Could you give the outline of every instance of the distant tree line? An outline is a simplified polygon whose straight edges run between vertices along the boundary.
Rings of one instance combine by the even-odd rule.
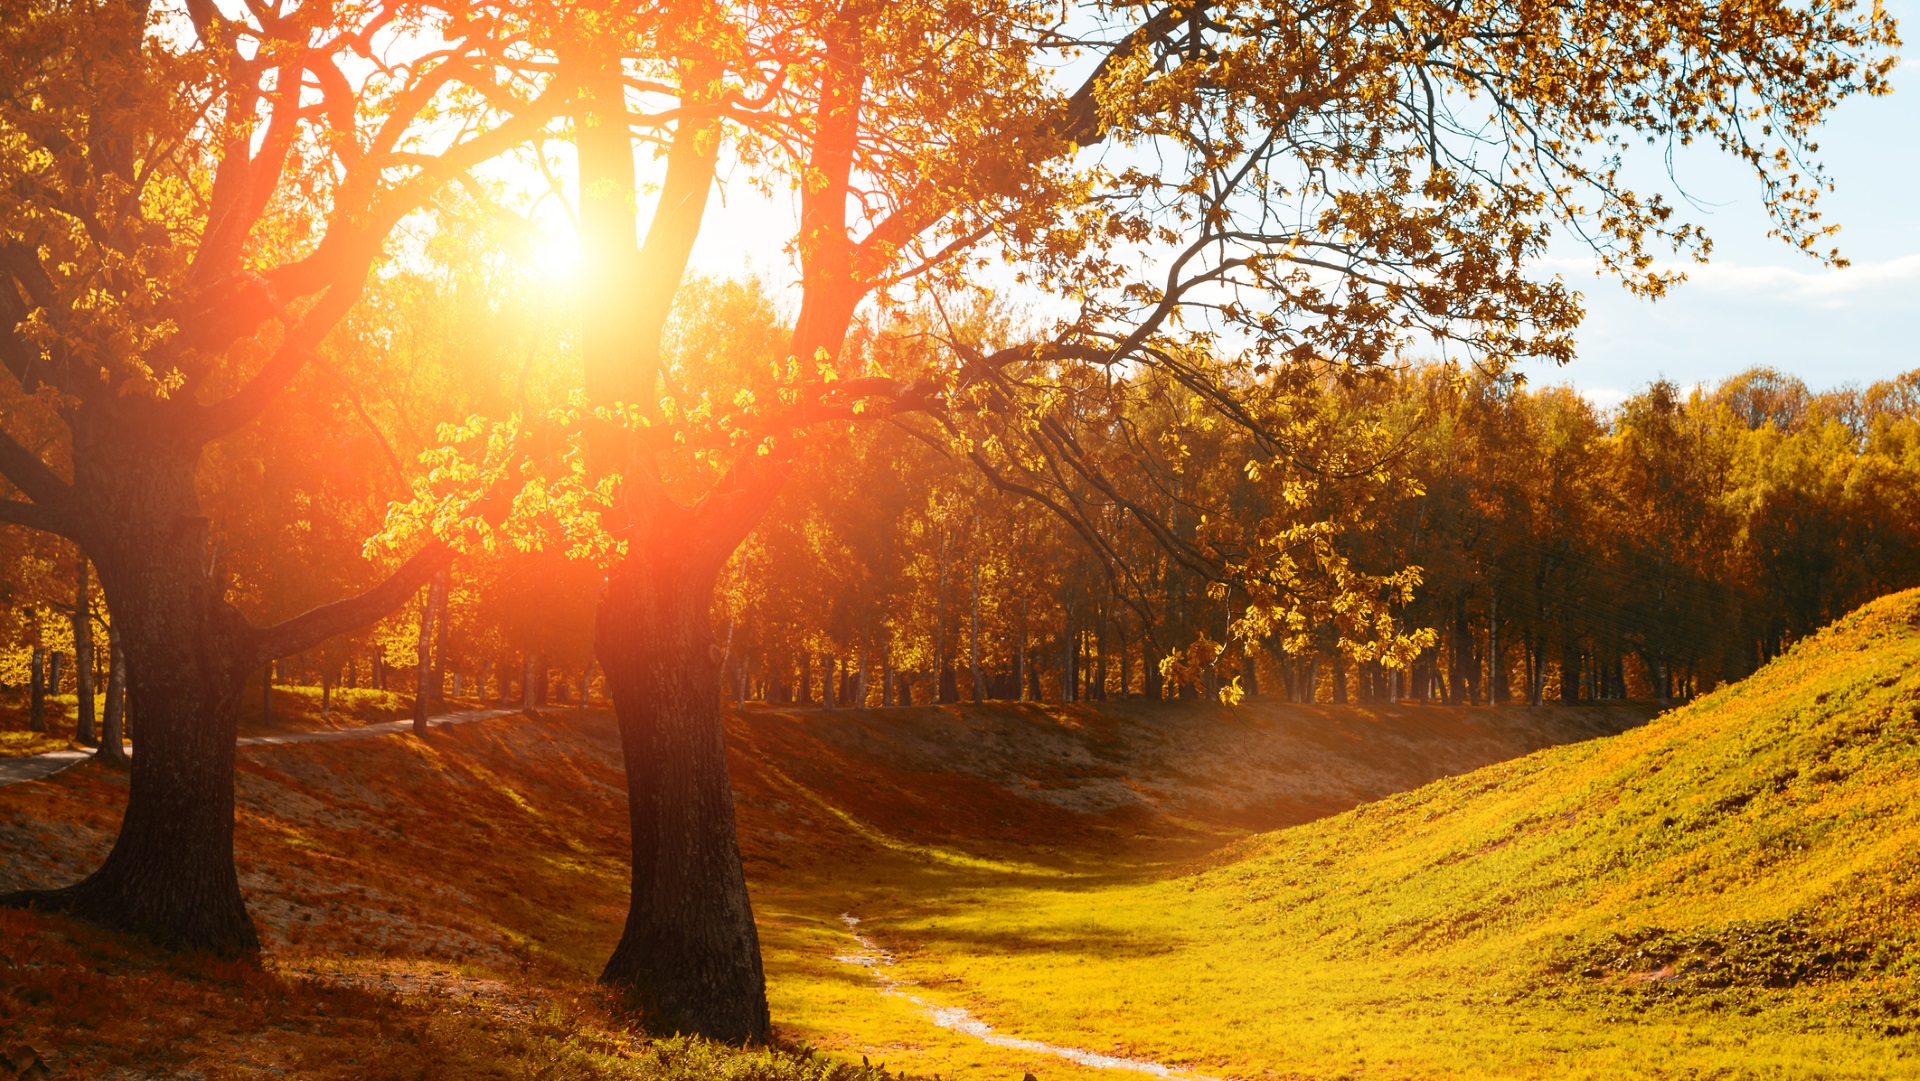
[[[1462,704],[1633,699],[1674,702],[1742,677],[1833,618],[1882,593],[1920,584],[1920,370],[1871,385],[1814,393],[1795,377],[1762,367],[1692,391],[1661,381],[1607,410],[1563,386],[1538,389],[1437,364],[1349,384],[1328,383],[1316,400],[1325,425],[1381,423],[1401,436],[1376,464],[1395,481],[1363,496],[1325,485],[1299,517],[1350,519],[1343,544],[1375,573],[1418,566],[1422,582],[1395,614],[1404,629],[1430,628],[1433,643],[1403,669],[1353,654],[1334,624],[1301,628],[1305,642],[1236,634],[1238,590],[1194,574],[1115,515],[1109,543],[1131,566],[1112,574],[1081,536],[894,428],[848,434],[842,453],[799,478],[788,495],[794,512],[775,516],[734,561],[716,629],[737,701],[840,707],[1001,699],[1068,701],[1209,691],[1237,677],[1245,691],[1319,702],[1410,700]],[[1273,489],[1248,484],[1230,446],[1198,447],[1173,478],[1189,486],[1182,500],[1241,518],[1275,514]],[[1196,682],[1170,687],[1159,661],[1199,638],[1223,645]],[[1179,522],[1187,542],[1204,545],[1210,522],[1199,512]]]

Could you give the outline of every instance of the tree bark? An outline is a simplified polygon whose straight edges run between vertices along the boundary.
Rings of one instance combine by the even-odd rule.
[[[857,710],[864,710],[867,706],[869,692],[868,677],[868,655],[864,640],[857,651],[857,669],[854,675],[851,699],[851,707]]]
[[[67,912],[110,927],[144,934],[162,944],[232,954],[258,950],[258,937],[242,899],[232,858],[235,741],[241,696],[256,665],[252,628],[224,598],[208,574],[206,518],[199,516],[194,480],[198,449],[170,450],[143,440],[119,440],[84,423],[76,426],[76,487],[97,493],[87,546],[120,632],[126,659],[129,700],[140,716],[139,753],[133,756],[127,804],[119,834],[105,861],[92,875],[70,887],[14,893],[0,902]]]
[[[75,574],[76,590],[71,622],[73,630],[77,702],[75,740],[83,745],[97,746],[94,675],[94,655],[92,635],[92,595],[89,562],[83,554],[77,561]]]
[[[1490,705],[1504,705],[1508,700],[1508,675],[1500,637],[1498,590],[1489,590],[1488,636],[1488,700]]]
[[[1078,634],[1074,624],[1072,607],[1066,608],[1061,641],[1062,655],[1061,700],[1068,703],[1076,701],[1078,673],[1077,669],[1078,651]]]
[[[287,655],[374,619],[392,605],[394,588],[422,571],[418,555],[390,580],[358,597],[314,610],[277,627],[255,628],[227,600],[210,562],[208,521],[200,513],[195,481],[200,446],[168,427],[166,415],[122,416],[105,407],[87,406],[72,418],[74,482],[65,496],[72,531],[92,562],[124,652],[129,711],[138,720],[138,752],[132,761],[126,810],[115,844],[96,872],[69,888],[10,893],[0,903],[68,912],[109,927],[139,933],[165,946],[194,948],[230,955],[258,951],[258,937],[242,899],[233,860],[235,737],[247,678],[272,656]]]
[[[985,682],[980,663],[980,594],[982,567],[979,555],[978,518],[977,512],[974,517],[974,541],[972,555],[972,565],[969,634],[969,662],[971,677],[971,700],[976,704],[983,702],[987,696]]]
[[[697,559],[675,551],[674,530],[662,530],[650,539],[636,539],[608,586],[597,617],[596,652],[614,700],[626,765],[633,854],[631,904],[623,935],[600,979],[627,991],[650,1031],[686,1031],[732,1042],[765,1042],[771,1031],[758,943],[738,848],[709,618],[719,561]]]
[[[36,644],[32,649],[30,664],[29,731],[40,733],[47,732],[46,715],[46,674],[47,660],[45,647]]]
[[[1561,663],[1560,667],[1561,683],[1561,699],[1564,704],[1576,704],[1580,702],[1581,672],[1581,655],[1576,643],[1568,640],[1561,645]]]
[[[427,720],[440,697],[441,661],[435,654],[435,645],[444,643],[445,633],[435,636],[436,625],[442,621],[447,589],[447,572],[443,569],[433,577],[423,600],[422,613],[417,642],[416,684],[412,722],[413,735],[424,737],[428,731]]]
[[[432,662],[428,675],[430,694],[429,708],[431,713],[445,712],[446,706],[446,676],[445,669],[450,635],[448,613],[451,569],[443,568],[434,578],[430,591],[435,594],[435,631]],[[459,676],[455,675],[456,697]]]
[[[95,756],[111,765],[123,765],[128,762],[123,743],[125,724],[126,686],[126,667],[124,651],[116,623],[108,625],[109,665],[104,707],[104,717],[99,748]]]

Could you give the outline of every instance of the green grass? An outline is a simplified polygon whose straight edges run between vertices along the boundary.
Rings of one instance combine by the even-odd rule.
[[[862,976],[787,941],[840,939],[826,909],[841,902],[899,956],[898,976],[918,981],[930,1003],[965,1006],[1003,1032],[1050,1042],[1144,1055],[1216,1075],[1409,1078],[1920,1077],[1920,949],[1920,634],[1920,592],[1872,603],[1746,681],[1620,736],[1550,749],[1300,826],[1243,840],[1182,874],[1121,860],[1062,870],[1056,861],[1023,873],[932,864],[897,853],[815,897],[796,891],[782,909],[793,930],[772,938],[776,1010],[804,1031],[924,1044],[911,1068],[938,1071],[948,1039],[897,1000],[862,1002]]]
[[[1877,601],[1742,684],[1618,736],[1546,750],[1278,832],[1247,834],[1239,811],[1170,804],[1094,815],[1032,797],[1059,781],[1141,773],[1135,729],[1189,756],[1224,729],[1252,751],[1277,738],[1330,777],[1390,758],[1416,784],[1441,750],[1514,711],[1324,709],[1222,720],[1195,703],[1113,708],[992,706],[844,714],[752,712],[729,722],[733,776],[775,1022],[786,1048],[814,1046],[848,1064],[631,1039],[591,990],[624,913],[626,840],[619,744],[605,715],[565,712],[437,731],[435,738],[306,745],[241,756],[240,867],[270,949],[266,976],[198,972],[193,961],[99,955],[83,928],[69,958],[53,945],[74,929],[49,916],[0,913],[0,1014],[0,1038],[45,1043],[78,1069],[118,1062],[236,1077],[244,1054],[317,1078],[378,1076],[871,1078],[861,1059],[921,1078],[1062,1079],[1096,1072],[1029,1050],[992,1046],[932,1024],[926,1006],[961,1006],[1005,1035],[1155,1059],[1219,1078],[1920,1078],[1920,720],[1920,592]],[[84,870],[117,821],[126,775],[85,765],[45,783],[0,789],[0,825]],[[367,997],[307,990],[301,970],[499,980],[499,995],[476,1007],[413,992]],[[893,952],[917,1005],[837,957],[856,951],[840,913]],[[1021,775],[963,754],[995,741],[1024,763],[1053,728],[1087,736]],[[1222,790],[1262,775],[1216,752]],[[1319,813],[1275,790],[1275,815]],[[45,1009],[59,995],[94,1005]]]

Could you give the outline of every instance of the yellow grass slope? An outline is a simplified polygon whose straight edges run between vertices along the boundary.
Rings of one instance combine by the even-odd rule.
[[[1145,1055],[1216,1076],[1471,1078],[1920,1077],[1920,950],[1920,632],[1920,591],[1881,599],[1839,622],[1745,682],[1616,737],[1553,748],[1228,847],[1199,870],[1123,878],[986,875],[938,893],[874,890],[862,925],[900,955],[899,973],[1008,1032],[1048,1041]]]

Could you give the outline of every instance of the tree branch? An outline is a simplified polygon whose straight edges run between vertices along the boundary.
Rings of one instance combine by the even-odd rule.
[[[12,500],[0,500],[0,524],[12,524],[55,534],[73,539],[73,533],[64,516],[48,508],[35,504]]]
[[[63,513],[71,505],[72,487],[64,481],[36,454],[0,428],[0,473],[41,508]]]
[[[231,433],[257,417],[291,382],[311,357],[313,348],[360,296],[361,289],[336,286],[328,291],[305,316],[288,328],[282,345],[240,389],[225,399],[199,407],[195,412],[188,431],[189,437],[201,442],[207,442]]]
[[[396,608],[437,572],[451,562],[453,551],[443,543],[435,541],[425,546],[382,582],[355,596],[317,607],[283,622],[257,631],[255,642],[256,664],[287,656],[313,647],[336,635],[370,624]]]
[[[478,164],[538,137],[547,124],[566,109],[576,84],[568,77],[555,78],[523,111],[448,148],[425,162],[415,174],[355,204],[337,208],[324,238],[310,255],[264,273],[282,299],[307,296],[342,282],[359,282],[378,255],[395,225],[429,199],[435,190]]]

